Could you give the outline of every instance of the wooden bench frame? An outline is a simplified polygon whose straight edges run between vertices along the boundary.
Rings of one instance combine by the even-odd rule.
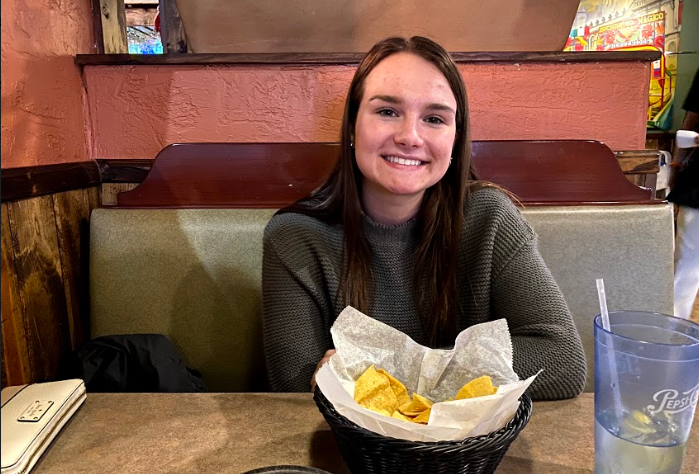
[[[148,175],[138,188],[117,195],[118,207],[169,208],[277,208],[285,206],[305,196],[322,183],[336,162],[339,148],[337,143],[281,143],[277,144],[218,143],[171,144],[158,154]],[[635,186],[626,179],[613,152],[602,143],[594,141],[572,140],[568,141],[473,141],[473,158],[480,178],[500,185],[514,193],[523,205],[534,206],[597,204],[655,204],[665,202],[653,198],[651,189]]]

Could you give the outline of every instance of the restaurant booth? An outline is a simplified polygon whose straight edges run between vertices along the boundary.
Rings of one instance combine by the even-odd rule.
[[[91,393],[50,446],[32,472],[241,472],[273,465],[306,466],[334,473],[349,472],[334,436],[309,393],[269,393],[261,350],[261,235],[274,211],[295,201],[319,185],[334,165],[346,90],[364,51],[387,33],[428,35],[442,42],[454,56],[468,88],[474,160],[481,176],[515,192],[524,215],[540,237],[541,252],[570,305],[589,360],[586,392],[573,400],[534,403],[531,417],[499,463],[498,472],[593,472],[592,318],[599,312],[594,277],[605,277],[610,307],[672,313],[673,207],[655,195],[661,152],[645,149],[649,80],[658,51],[563,52],[579,1],[448,1],[428,9],[419,1],[226,2],[183,0],[160,2],[160,33],[166,55],[128,55],[124,2],[103,0],[67,5],[70,15],[42,2],[9,0],[3,6],[2,315],[2,387],[61,380],[74,353],[95,337],[117,334],[165,334],[188,366],[201,374],[207,393]],[[684,458],[687,473],[699,468],[699,448],[695,434]]]

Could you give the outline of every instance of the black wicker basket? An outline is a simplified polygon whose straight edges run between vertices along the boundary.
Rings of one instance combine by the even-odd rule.
[[[390,438],[370,431],[359,426],[338,413],[320,390],[316,388],[314,399],[320,411],[331,428],[343,457],[350,470],[354,474],[485,474],[494,472],[512,442],[528,422],[532,411],[532,400],[526,395],[522,395],[520,406],[514,418],[504,427],[489,434],[459,441],[419,442]]]

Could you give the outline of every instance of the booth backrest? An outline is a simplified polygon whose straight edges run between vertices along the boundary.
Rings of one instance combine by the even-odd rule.
[[[663,205],[538,207],[523,210],[524,215],[539,237],[539,249],[561,290],[572,313],[583,343],[588,363],[588,376],[585,391],[592,391],[594,359],[593,318],[600,313],[595,279],[604,278],[609,310],[630,310],[651,311],[673,314],[673,210],[669,203]]]
[[[158,333],[168,336],[190,367],[200,371],[209,391],[245,391],[264,390],[266,385],[261,336],[261,287],[262,235],[265,226],[279,205],[265,209],[181,208],[164,206],[147,208],[101,208],[92,212],[90,235],[91,335]],[[523,214],[538,234],[540,250],[568,302],[584,344],[588,362],[588,391],[592,389],[593,358],[592,319],[599,312],[594,278],[605,278],[609,308],[672,312],[673,246],[672,206],[665,202],[629,199],[624,206],[617,202],[595,203],[564,202],[559,195],[552,195],[549,202],[541,202],[541,190],[534,200],[520,187]],[[206,189],[206,182],[196,181],[200,189]],[[567,184],[558,182],[556,186],[564,191]],[[157,161],[149,177],[157,172]],[[497,176],[487,176],[490,180],[498,182]]]
[[[166,335],[182,355],[186,365],[201,372],[207,389],[215,391],[257,391],[266,389],[266,376],[263,363],[261,335],[261,294],[262,232],[274,211],[239,209],[173,209],[157,210],[100,208],[93,211],[90,226],[90,265],[91,333],[93,337],[116,334],[158,333]]]

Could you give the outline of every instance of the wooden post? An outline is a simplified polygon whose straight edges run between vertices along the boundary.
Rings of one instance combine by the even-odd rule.
[[[124,0],[100,0],[100,11],[101,25],[103,34],[104,50],[104,54],[128,54],[128,46],[126,32],[126,26],[125,7]]]
[[[93,45],[94,49],[93,53],[98,54],[104,54],[104,45],[102,25],[101,14],[101,9],[100,0],[90,0],[91,8],[93,16],[93,25],[94,43]]]
[[[161,39],[164,53],[185,53],[190,52],[187,42],[184,28],[180,17],[178,8],[175,0],[160,0],[160,17]]]

